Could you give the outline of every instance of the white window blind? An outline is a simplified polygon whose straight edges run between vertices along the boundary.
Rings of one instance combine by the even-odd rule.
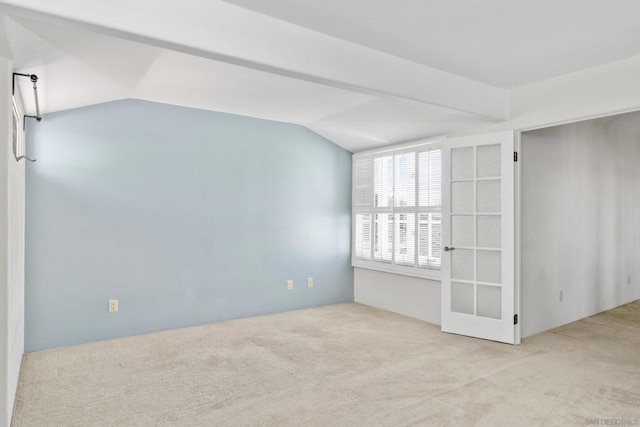
[[[394,149],[387,148],[383,150],[353,155],[353,243],[352,264],[357,267],[369,268],[424,277],[438,277],[441,263],[441,151],[436,143],[431,142]]]

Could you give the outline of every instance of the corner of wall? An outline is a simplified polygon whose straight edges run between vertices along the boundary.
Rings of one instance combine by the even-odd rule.
[[[2,140],[7,142],[0,150],[0,212],[0,242],[4,242],[0,247],[0,331],[0,426],[10,425],[24,348],[24,271],[25,169],[24,162],[16,162],[13,151],[12,138],[13,111],[11,90],[13,78],[12,62],[0,57],[0,116],[5,117],[0,123],[0,134],[6,135]],[[20,102],[18,95],[16,102]]]
[[[9,211],[8,206],[8,164],[9,145],[0,147],[0,242],[4,242],[0,246],[0,426],[9,426],[11,417],[11,410],[9,406],[10,394],[8,384],[8,356],[9,352],[8,345],[8,322],[9,318],[8,311],[9,307],[8,300],[8,281],[9,277],[8,270],[8,226],[9,222],[8,215]],[[0,135],[3,135],[0,141],[11,141],[9,124],[11,119],[11,100],[10,95],[11,75],[11,63],[6,59],[0,57],[0,117],[4,117],[0,122]]]

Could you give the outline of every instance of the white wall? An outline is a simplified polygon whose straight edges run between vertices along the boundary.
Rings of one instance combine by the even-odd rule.
[[[356,302],[394,312],[435,324],[440,324],[440,282],[360,268],[354,268],[354,298]]]
[[[640,56],[639,56],[513,89],[509,93],[511,116],[510,120],[482,126],[474,131],[451,135],[457,136],[515,129],[519,130],[590,118],[596,116],[640,109]],[[355,301],[440,324],[440,287],[434,281],[424,287],[418,286],[412,278],[373,271],[364,272],[356,268],[355,279]],[[420,306],[427,295],[430,302]]]
[[[7,426],[9,421],[8,400],[8,268],[9,264],[8,249],[8,158],[9,153],[7,149],[10,133],[10,111],[8,101],[10,99],[7,84],[7,74],[9,70],[9,63],[0,57],[0,136],[2,143],[0,147],[0,426]]]
[[[16,162],[11,148],[8,165],[9,185],[9,272],[8,301],[8,365],[9,369],[8,376],[8,406],[10,414],[12,411],[25,344],[25,174],[26,160]]]
[[[640,112],[587,121],[522,133],[522,282],[522,333],[524,337],[568,323],[632,301],[640,297],[640,196],[640,185],[640,125]]]
[[[9,317],[8,312],[8,282],[9,278],[8,271],[9,267],[8,242],[9,238],[8,231],[9,214],[8,203],[8,170],[9,152],[7,148],[10,135],[10,111],[8,102],[10,98],[7,85],[9,68],[9,62],[0,57],[0,136],[2,143],[0,147],[0,426],[8,425],[9,416],[8,403],[8,324]]]
[[[13,156],[11,139],[12,125],[11,93],[12,73],[11,63],[7,60],[0,58],[0,118],[0,132],[2,144],[0,148],[0,322],[0,427],[10,424],[21,361],[24,350],[24,182],[24,161],[17,163]]]

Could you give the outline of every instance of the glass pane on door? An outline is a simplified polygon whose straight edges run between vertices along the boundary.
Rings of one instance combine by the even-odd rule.
[[[492,286],[478,285],[477,288],[477,312],[478,316],[487,317],[497,319],[501,319],[501,287]]]
[[[473,284],[452,282],[451,285],[452,298],[451,305],[451,310],[454,312],[474,315],[474,289]]]
[[[473,147],[452,148],[451,152],[450,205],[451,267],[451,308],[453,312],[494,319],[502,319],[502,235],[501,231],[502,215],[501,161],[502,156],[500,143]]]

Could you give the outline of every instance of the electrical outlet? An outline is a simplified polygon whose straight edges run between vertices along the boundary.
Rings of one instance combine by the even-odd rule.
[[[293,289],[293,280],[288,280],[287,283],[287,289],[288,291],[292,291]]]
[[[309,277],[308,280],[308,288],[312,288],[314,284],[313,278],[311,277]]]
[[[109,312],[111,313],[118,312],[118,300],[109,300],[108,309]]]

